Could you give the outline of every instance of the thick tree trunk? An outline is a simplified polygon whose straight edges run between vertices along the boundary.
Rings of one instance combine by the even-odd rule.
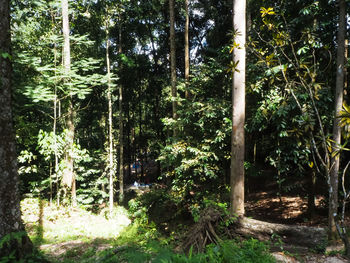
[[[172,118],[176,120],[178,116],[177,115],[177,104],[176,99],[177,95],[176,78],[176,53],[175,32],[175,12],[174,10],[175,6],[174,0],[169,0],[170,25],[170,60],[171,68],[170,66],[171,74],[171,84],[172,106]],[[176,130],[174,127],[174,137],[176,134]]]
[[[339,8],[339,21],[337,39],[337,65],[336,78],[335,101],[335,113],[333,127],[333,142],[334,140],[333,150],[337,149],[341,142],[341,128],[339,124],[340,120],[338,117],[340,112],[342,108],[343,100],[344,76],[345,50],[346,21],[346,5],[345,0],[338,0]],[[338,204],[338,191],[339,175],[340,154],[332,158],[330,174],[329,191],[329,238],[333,240],[336,236],[335,218],[337,214]]]
[[[235,34],[234,38],[239,47],[234,49],[233,54],[233,60],[235,65],[237,62],[237,68],[233,70],[232,95],[232,129],[231,152],[231,173],[230,178],[231,192],[230,196],[231,206],[231,213],[240,216],[244,216],[244,150],[245,146],[244,139],[245,105],[245,48],[246,26],[246,20],[245,16],[246,10],[246,0],[233,0],[233,25]]]
[[[74,169],[74,162],[73,151],[74,147],[75,125],[74,126],[75,113],[72,95],[68,96],[67,116],[66,120],[67,130],[67,134],[66,138],[67,144],[65,155],[66,167],[64,171],[62,180],[63,184],[70,192],[71,201],[73,206],[77,205],[76,204],[76,187]],[[63,66],[65,70],[66,77],[65,81],[69,81],[69,77],[71,66],[70,44],[69,13],[68,0],[62,0],[61,4],[62,6],[62,27],[64,43],[63,48]]]
[[[11,63],[9,56],[11,52],[10,50],[11,40],[10,29],[9,0],[4,0],[0,6],[0,183],[0,244],[4,237],[10,235],[15,235],[20,238],[17,240],[14,238],[0,247],[0,259],[4,256],[8,256],[11,252],[15,252],[15,256],[18,260],[32,251],[32,244],[24,230],[24,226],[21,220],[20,202],[18,184],[19,186],[19,179],[17,171],[17,160],[15,142],[15,135],[13,127],[12,118],[11,97],[12,93],[11,88],[11,76],[12,72]]]

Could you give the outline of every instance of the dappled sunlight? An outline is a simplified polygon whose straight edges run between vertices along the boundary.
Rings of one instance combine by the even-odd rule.
[[[132,222],[127,215],[127,211],[121,207],[116,207],[110,220],[106,218],[107,211],[103,211],[97,215],[80,208],[50,206],[47,201],[34,198],[28,198],[21,201],[22,217],[28,232],[34,243],[42,250],[51,257],[57,258],[71,251],[77,250],[81,250],[85,251],[89,248],[93,248],[95,252],[112,247],[111,245],[119,235],[122,230]]]
[[[252,216],[257,219],[267,220],[267,221],[271,220],[274,222],[297,222],[300,224],[305,224],[310,223],[305,220],[307,209],[307,198],[303,198],[299,196],[295,195],[288,195],[279,197],[275,194],[270,194],[263,191],[258,193],[251,195],[246,204],[247,214],[248,216]],[[324,197],[318,195],[315,199],[315,203],[316,207],[322,207],[324,202]]]

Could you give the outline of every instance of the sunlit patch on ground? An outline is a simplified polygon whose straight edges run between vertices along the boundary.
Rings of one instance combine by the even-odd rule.
[[[82,253],[89,253],[94,254],[100,251],[111,247],[111,245],[119,235],[122,230],[131,223],[124,208],[116,207],[112,219],[107,219],[104,213],[97,215],[80,208],[49,206],[48,202],[33,198],[28,198],[22,201],[21,205],[24,223],[26,224],[26,228],[33,242],[38,246],[51,258],[57,259],[63,255],[68,256],[67,253],[77,256]]]

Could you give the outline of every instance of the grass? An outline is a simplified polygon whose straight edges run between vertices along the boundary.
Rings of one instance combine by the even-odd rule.
[[[71,263],[75,262],[88,263],[99,262],[106,263],[110,262],[123,263],[142,263],[146,262],[159,263],[226,263],[244,262],[249,263],[269,263],[275,261],[268,252],[268,247],[262,243],[255,240],[240,242],[230,240],[217,245],[209,245],[205,252],[197,254],[189,252],[189,254],[175,253],[173,248],[175,244],[173,237],[166,237],[159,232],[155,224],[149,221],[145,213],[140,213],[139,217],[135,218],[132,224],[125,209],[117,206],[111,219],[105,218],[108,211],[104,210],[98,215],[92,213],[82,208],[76,208],[49,206],[48,202],[35,198],[27,198],[21,202],[23,218],[28,232],[34,243],[51,262],[58,262]]]
[[[34,244],[42,251],[46,254],[51,261],[76,262],[77,259],[82,260],[86,258],[88,259],[97,254],[102,250],[112,247],[120,232],[131,222],[127,215],[127,211],[121,207],[116,208],[111,219],[106,219],[106,211],[104,210],[98,215],[92,213],[82,208],[59,207],[55,205],[49,205],[47,201],[36,198],[28,198],[21,201],[22,217],[25,223],[27,231]]]

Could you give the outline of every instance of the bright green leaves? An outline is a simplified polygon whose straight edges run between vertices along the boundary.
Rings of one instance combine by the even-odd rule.
[[[5,59],[9,59],[12,60],[12,57],[9,53],[5,52],[1,52],[0,50],[0,54],[1,58]]]
[[[237,31],[233,32],[231,32],[232,38],[231,45],[230,43],[229,49],[229,53],[232,54],[235,49],[240,49],[242,48],[239,43],[238,44],[235,40],[235,37],[241,34]],[[237,69],[239,62],[239,60],[232,61],[232,59],[229,64],[227,69],[227,73],[232,72],[239,72],[239,70]]]
[[[270,7],[268,8],[261,7],[260,10],[261,15],[262,19],[263,22],[266,27],[270,30],[275,29],[276,27],[275,23],[272,23],[274,22],[267,17],[270,16],[275,15],[274,9]]]
[[[319,1],[313,1],[313,3],[310,3],[312,4],[306,6],[300,10],[300,14],[305,15],[311,15],[311,14],[319,9]]]
[[[267,8],[261,7],[260,9],[261,17],[264,17],[268,15],[274,15],[275,13],[272,7]]]
[[[40,154],[44,156],[45,160],[49,160],[52,159],[55,154],[59,157],[61,157],[64,151],[65,143],[64,139],[66,136],[63,132],[61,135],[55,134],[52,132],[48,132],[41,130],[40,129],[38,136],[38,146]]]
[[[237,70],[238,63],[239,65],[239,60],[238,60],[234,62],[232,61],[231,60],[228,66],[227,73],[232,72],[239,72],[238,68]]]
[[[345,102],[343,105],[343,109],[341,110],[339,115],[340,121],[340,125],[343,129],[343,135],[346,140],[350,139],[350,106],[348,106]]]

